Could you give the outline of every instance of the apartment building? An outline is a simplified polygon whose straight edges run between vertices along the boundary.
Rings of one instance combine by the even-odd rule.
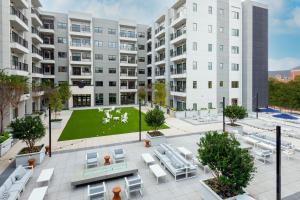
[[[152,101],[154,97],[153,84],[158,81],[166,83],[167,105],[178,110],[212,108],[221,109],[223,96],[226,98],[226,103],[244,105],[249,110],[253,110],[256,105],[256,94],[259,93],[259,107],[267,106],[268,30],[268,10],[266,6],[249,0],[244,1],[238,0],[174,0],[174,4],[155,19],[150,26],[142,25],[130,20],[113,20],[96,18],[90,14],[77,12],[59,13],[42,11],[40,0],[12,0],[0,2],[1,11],[0,16],[1,25],[0,30],[0,67],[10,74],[15,74],[28,77],[31,87],[27,94],[23,95],[19,108],[10,110],[6,121],[43,108],[43,91],[39,86],[42,81],[49,81],[55,85],[68,82],[71,88],[72,96],[69,102],[69,107],[85,107],[136,104],[138,86],[146,86],[148,101]]]

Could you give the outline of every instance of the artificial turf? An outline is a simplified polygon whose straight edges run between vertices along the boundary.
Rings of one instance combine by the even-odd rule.
[[[117,122],[112,120],[107,124],[103,124],[102,121],[104,117],[104,112],[99,112],[99,109],[83,110],[77,110],[73,112],[68,122],[59,138],[59,141],[63,141],[79,139],[97,137],[135,132],[139,132],[139,112],[137,109],[130,107],[126,108],[118,108],[114,111],[110,113],[114,117],[119,117],[126,112],[128,113],[128,123],[123,123],[120,121]],[[147,131],[151,129],[144,120],[145,115],[146,114],[142,113],[142,131]],[[121,114],[115,113],[117,109],[121,109]],[[160,128],[163,129],[168,128],[168,125],[164,125]]]

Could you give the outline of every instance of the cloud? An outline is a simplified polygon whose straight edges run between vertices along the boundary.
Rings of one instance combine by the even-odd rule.
[[[274,59],[270,58],[269,61],[269,71],[285,70],[289,70],[297,66],[300,66],[300,59],[289,57],[284,57],[286,58]]]

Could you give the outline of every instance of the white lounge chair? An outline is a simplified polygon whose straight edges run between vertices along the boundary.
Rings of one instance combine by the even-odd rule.
[[[128,122],[128,118],[127,117],[123,117],[121,120],[122,123],[127,123]]]
[[[103,118],[103,124],[106,124],[110,122],[110,119],[108,118]]]
[[[115,110],[115,106],[114,105],[111,109],[111,111],[114,111]]]
[[[118,108],[116,111],[117,114],[120,114],[121,112],[120,108],[119,110]]]
[[[106,196],[107,198],[106,190],[107,192],[105,182],[101,183],[103,184],[93,186],[89,185],[88,186],[88,196],[90,200],[105,200],[107,199]]]
[[[113,152],[113,156],[115,163],[122,162],[126,161],[125,160],[125,153],[124,149],[120,148],[116,148],[118,149],[114,149]]]
[[[103,109],[99,107],[98,110],[99,112],[103,112]]]
[[[87,168],[93,166],[98,166],[99,162],[99,156],[97,152],[88,152],[90,153],[86,153],[86,166]]]
[[[134,192],[139,192],[143,197],[143,191],[144,187],[143,186],[143,182],[140,176],[141,175],[136,175],[138,176],[131,177],[129,178],[125,177],[125,193],[128,200],[130,198],[130,194]]]
[[[273,158],[272,157],[273,154],[271,150],[263,150],[255,149],[254,151],[255,159],[258,160],[262,160],[265,165],[267,161],[272,162]]]

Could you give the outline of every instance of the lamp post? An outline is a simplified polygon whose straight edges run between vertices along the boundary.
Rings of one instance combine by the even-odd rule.
[[[281,200],[281,128],[282,127],[278,126],[276,128],[276,198],[277,200]]]
[[[224,114],[225,110],[225,97],[223,97],[223,132],[225,132],[225,112]]]
[[[49,157],[51,157],[52,153],[50,152],[52,152],[51,148],[52,150],[51,143],[51,107],[49,103]]]
[[[139,97],[139,141],[141,141],[141,100]]]

